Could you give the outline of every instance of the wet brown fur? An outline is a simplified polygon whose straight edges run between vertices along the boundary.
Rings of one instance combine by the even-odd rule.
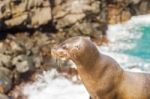
[[[115,60],[108,56],[104,55],[98,51],[97,47],[93,44],[91,40],[84,37],[74,37],[69,39],[58,45],[52,49],[52,54],[57,57],[63,57],[71,59],[77,66],[77,69],[83,83],[92,98],[93,99],[150,99],[150,74],[146,73],[141,73],[129,72],[122,69]]]

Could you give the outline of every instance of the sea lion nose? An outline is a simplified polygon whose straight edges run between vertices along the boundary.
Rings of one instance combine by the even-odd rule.
[[[52,56],[56,56],[57,54],[56,55],[57,50],[56,46],[52,48],[51,49],[51,54]]]
[[[64,54],[64,50],[61,48],[59,48],[56,46],[52,48],[51,51],[51,55],[54,56],[60,56]]]

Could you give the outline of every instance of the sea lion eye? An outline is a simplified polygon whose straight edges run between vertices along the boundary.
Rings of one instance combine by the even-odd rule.
[[[62,46],[63,49],[67,49],[67,46],[65,45]]]
[[[79,50],[80,49],[78,45],[74,46]]]

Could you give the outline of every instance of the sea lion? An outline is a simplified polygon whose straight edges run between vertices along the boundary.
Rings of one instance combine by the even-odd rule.
[[[67,40],[54,47],[51,51],[53,56],[59,57],[60,58],[64,58],[71,59],[77,66],[77,70],[82,81],[84,85],[89,93],[91,97],[91,99],[150,99],[150,74],[146,73],[138,73],[126,71],[122,69],[116,61],[112,58],[108,56],[104,55],[100,52],[99,51],[95,45],[91,40],[86,38],[87,37],[83,37],[77,36],[79,37],[74,37]]]

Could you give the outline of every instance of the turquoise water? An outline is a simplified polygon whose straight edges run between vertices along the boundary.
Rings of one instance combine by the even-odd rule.
[[[111,25],[110,24],[107,32],[108,34],[108,39],[110,40],[110,44],[103,46],[100,47],[100,51],[103,51],[105,55],[106,54],[110,56],[116,60],[120,65],[122,67],[125,69],[134,69],[142,71],[146,71],[150,72],[150,15],[147,15],[143,16],[139,16],[131,18],[129,21],[122,24]]]
[[[130,55],[145,59],[150,59],[150,25],[141,25],[138,30],[138,32],[140,32],[142,34],[140,38],[130,43],[135,43],[135,47],[134,48],[125,50],[124,53]]]

